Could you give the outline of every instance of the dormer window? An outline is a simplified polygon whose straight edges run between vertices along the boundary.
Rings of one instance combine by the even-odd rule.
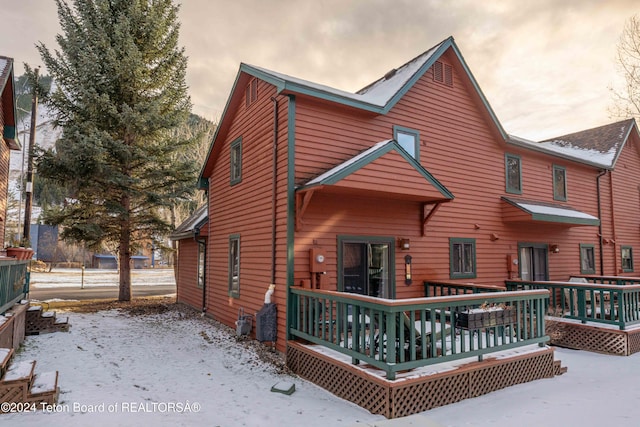
[[[245,95],[246,107],[248,107],[254,102],[257,100],[257,92],[258,82],[257,78],[253,78],[247,86],[245,91]]]

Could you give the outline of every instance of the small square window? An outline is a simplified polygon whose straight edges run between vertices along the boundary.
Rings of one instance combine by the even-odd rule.
[[[521,159],[518,155],[506,154],[505,157],[506,183],[506,192],[514,194],[522,194],[522,180]]]
[[[622,268],[623,272],[634,272],[632,247],[628,246],[621,246],[621,260]]]
[[[565,168],[559,166],[553,165],[553,182],[554,200],[567,201],[566,171]]]
[[[594,245],[588,244],[580,244],[580,266],[581,274],[595,274],[596,271],[595,266],[595,256]]]
[[[231,143],[230,152],[230,182],[232,186],[242,181],[242,138],[238,138],[233,142]]]
[[[450,279],[465,278],[476,278],[476,244],[475,239],[459,238],[450,238]]]
[[[399,126],[393,126],[393,132],[394,138],[399,145],[410,155],[419,162],[420,144],[419,131]]]

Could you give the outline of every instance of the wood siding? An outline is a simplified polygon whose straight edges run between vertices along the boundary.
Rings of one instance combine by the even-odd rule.
[[[203,289],[198,286],[198,243],[192,238],[189,238],[178,241],[178,252],[176,280],[177,286],[177,302],[186,304],[198,309],[203,308]]]
[[[272,256],[272,196],[276,194],[276,247],[277,253],[275,291],[272,301],[277,302],[279,310],[278,321],[279,326],[277,347],[283,352],[285,347],[286,299],[286,285],[287,139],[286,125],[288,101],[286,97],[278,96],[279,129],[278,138],[278,163],[276,189],[273,188],[273,140],[274,104],[270,98],[277,96],[274,87],[260,80],[258,86],[258,99],[247,107],[243,102],[227,113],[231,122],[229,130],[224,140],[216,141],[220,146],[220,152],[209,180],[209,230],[207,276],[207,312],[220,321],[234,328],[240,309],[247,315],[253,315],[263,306],[265,294],[271,282]],[[239,298],[231,297],[228,292],[229,262],[229,239],[231,235],[240,235],[240,285]],[[242,137],[242,182],[230,186],[230,143]]]

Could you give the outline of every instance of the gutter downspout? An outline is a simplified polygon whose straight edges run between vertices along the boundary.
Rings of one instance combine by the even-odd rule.
[[[276,219],[277,209],[277,181],[278,159],[278,123],[279,119],[278,112],[278,101],[275,97],[271,97],[271,101],[273,102],[274,110],[273,121],[274,119],[273,130],[273,165],[272,188],[272,249],[271,272],[271,284],[275,286],[276,276],[276,231],[277,223]]]
[[[604,258],[603,242],[604,238],[603,235],[602,216],[601,199],[601,195],[600,178],[608,172],[606,170],[602,170],[597,176],[596,182],[597,186],[597,201],[598,217],[600,221],[599,226],[599,239],[600,275],[604,276]]]
[[[618,263],[617,254],[618,256],[617,249],[617,239],[615,221],[614,193],[613,180],[613,176],[610,170],[609,172],[610,190],[611,216],[612,230],[613,237],[614,253],[614,275],[618,275]]]

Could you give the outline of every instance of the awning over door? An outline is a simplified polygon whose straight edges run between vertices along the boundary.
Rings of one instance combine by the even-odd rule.
[[[502,196],[501,200],[503,201],[503,222],[510,223],[553,223],[570,227],[575,226],[599,226],[600,220],[596,217],[568,206],[543,202],[510,198]]]

